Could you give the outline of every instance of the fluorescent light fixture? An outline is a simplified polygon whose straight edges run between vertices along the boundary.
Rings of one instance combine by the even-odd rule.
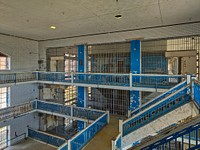
[[[56,29],[56,26],[53,25],[49,27],[52,29]]]

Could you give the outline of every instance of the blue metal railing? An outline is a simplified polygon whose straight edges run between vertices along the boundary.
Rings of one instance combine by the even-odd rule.
[[[111,141],[113,142],[112,149],[113,150],[121,150],[122,148],[122,135],[123,134],[119,133],[115,140]]]
[[[194,99],[198,106],[200,107],[200,86],[199,82],[195,81],[193,83],[193,90],[194,94],[193,92]]]
[[[184,104],[190,100],[190,93],[188,93],[190,86],[186,86],[165,98],[164,99],[148,108],[148,110],[141,112],[124,122],[123,122],[122,126],[123,130],[123,134],[122,135],[124,136],[130,133],[146,124],[163,115]]]
[[[32,111],[43,111],[60,115],[72,117],[79,119],[91,120],[93,121],[100,117],[103,113],[104,115],[104,111],[92,109],[76,107],[74,106],[66,106],[61,104],[49,102],[38,100],[34,100],[23,104],[5,108],[1,109],[0,110],[0,121],[3,121],[9,119],[18,117],[22,115],[24,115],[31,112]]]
[[[154,74],[132,74],[132,86],[137,87],[155,88],[157,89],[160,88],[170,88],[174,86],[182,81],[184,77],[183,75],[164,75],[156,74],[158,75]]]
[[[28,128],[28,137],[30,137],[34,139],[37,139],[38,140],[54,146],[58,147],[62,145],[64,143],[65,143],[66,140],[62,138],[54,136],[54,135],[47,134],[47,133],[31,129],[32,128]]]
[[[95,135],[108,123],[108,119],[109,115],[108,113],[105,113],[94,122],[91,124],[86,128],[80,132],[74,137],[70,140],[70,146],[72,150],[81,150]]]
[[[37,109],[46,111],[54,113],[62,114],[63,115],[69,116],[73,115],[71,113],[71,106],[66,106],[61,104],[48,102],[42,101],[37,100],[36,103],[37,101]]]
[[[69,74],[71,73],[59,72],[36,72],[38,75],[38,80],[40,81],[44,81],[59,82],[64,82],[71,83],[72,78],[71,77]]]
[[[73,116],[79,118],[81,118],[91,120],[95,120],[101,116],[101,115],[105,113],[103,111],[99,111],[97,110],[84,108],[78,107],[73,107]]]
[[[72,106],[71,105],[69,106],[56,103],[48,102],[44,101],[36,100],[37,104],[37,109],[53,113],[61,114],[62,115],[74,117],[82,119],[92,120],[96,120],[98,118],[103,114],[104,114],[104,111],[91,109],[78,107]]]
[[[0,73],[0,84],[5,84],[14,83],[25,82],[30,81],[28,82],[32,81],[36,81],[37,80],[37,76],[35,75],[38,75],[34,72],[17,72],[15,73]]]
[[[59,147],[58,146],[58,150],[68,150],[68,145],[69,144],[65,143]]]
[[[101,73],[74,73],[74,83],[79,83],[90,84],[105,85],[122,86],[129,86],[129,74],[117,74]]]
[[[142,150],[163,149],[161,148],[170,149],[184,149],[188,148],[190,150],[195,150],[200,148],[199,140],[199,136],[200,122],[199,122],[182,130],[177,132],[162,139],[146,147],[141,149]],[[187,147],[185,147],[184,143],[187,142]]]
[[[143,105],[137,109],[131,112],[130,115],[131,116],[135,115],[144,110],[148,108],[152,105],[156,103],[169,95],[182,88],[187,85],[186,81],[184,81],[174,87],[163,93],[157,97],[151,100]]]
[[[17,73],[0,73],[0,84],[19,83],[34,81],[36,82],[38,81],[43,82],[47,82],[63,84],[71,85],[84,84],[84,86],[90,85],[99,86],[99,85],[104,86],[121,86],[126,87],[126,90],[134,90],[131,88],[135,87],[148,88],[157,88],[155,89],[162,88],[167,89],[179,83],[183,80],[184,76],[180,75],[163,75],[141,74],[124,74],[96,73],[90,73],[64,72],[29,72],[19,73],[15,72]]]
[[[13,106],[1,109],[0,110],[0,121],[3,121],[9,119],[18,117],[27,113],[35,109],[35,103],[36,105],[35,101],[31,101],[20,105]]]

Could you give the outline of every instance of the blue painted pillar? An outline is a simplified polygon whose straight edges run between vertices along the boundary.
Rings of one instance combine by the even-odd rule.
[[[85,72],[86,70],[86,53],[85,46],[83,45],[78,45],[78,72]],[[87,90],[83,87],[80,87],[79,85],[78,90],[78,107],[84,107],[86,106],[85,101],[86,94],[85,90]],[[84,122],[82,121],[78,121],[78,129],[79,131],[83,129],[84,129]],[[80,75],[79,78],[84,78],[80,76],[82,75]]]
[[[130,53],[130,73],[135,74],[140,74],[141,72],[141,41],[139,40],[133,40],[132,42],[131,40]],[[131,111],[139,107],[140,105],[140,92],[138,91],[130,91],[130,111]]]

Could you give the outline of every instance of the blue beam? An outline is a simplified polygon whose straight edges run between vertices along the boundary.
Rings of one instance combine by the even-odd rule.
[[[86,62],[85,57],[85,46],[83,45],[78,45],[78,72],[85,72],[85,60]],[[79,85],[78,90],[78,107],[84,107],[85,105],[84,98],[85,96],[84,87],[80,87]],[[84,130],[84,122],[80,121],[78,121],[78,129],[80,132],[83,128]],[[82,78],[82,76],[79,76],[79,78]]]
[[[135,74],[140,74],[141,72],[141,41],[139,40],[133,40],[132,42],[131,40],[130,55],[130,73]],[[137,108],[139,107],[140,103],[140,92],[138,91],[130,91],[130,111],[132,111]],[[139,78],[138,79],[139,81]]]

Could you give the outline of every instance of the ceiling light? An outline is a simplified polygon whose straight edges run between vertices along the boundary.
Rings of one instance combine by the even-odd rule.
[[[56,29],[56,26],[52,26],[54,25],[50,26],[51,29]]]
[[[117,19],[121,19],[123,17],[121,16],[123,15],[119,14],[114,17]]]

